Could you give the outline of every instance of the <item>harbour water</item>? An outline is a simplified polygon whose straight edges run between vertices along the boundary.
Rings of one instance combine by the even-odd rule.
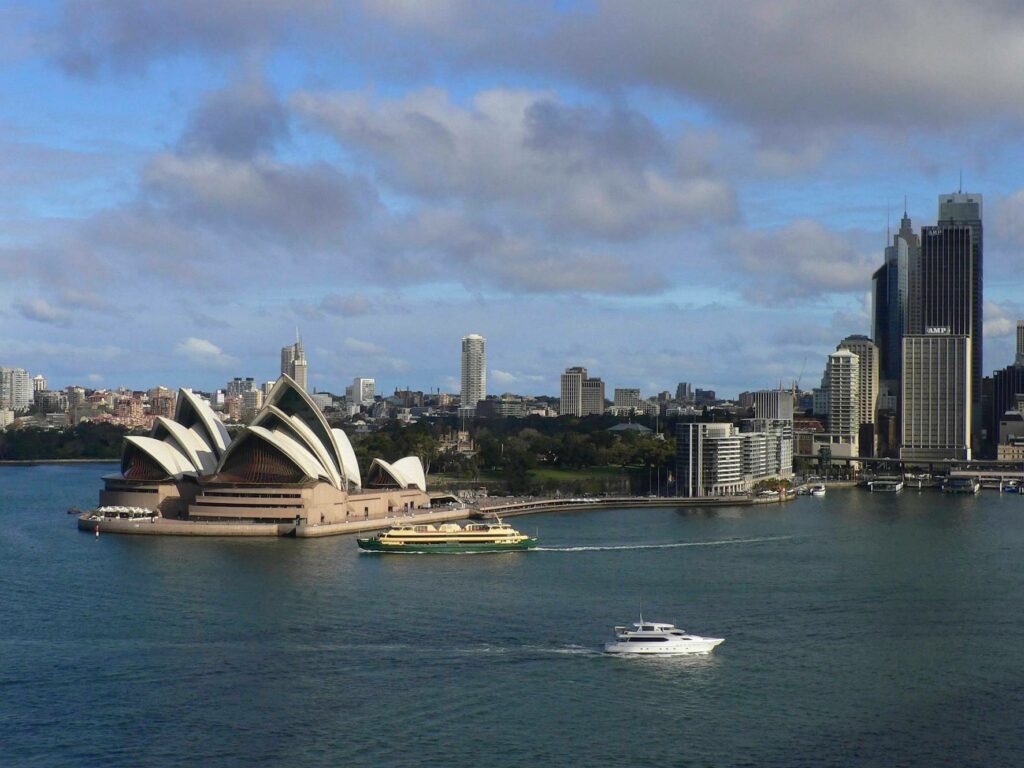
[[[540,551],[497,555],[435,556],[358,554],[354,538],[242,540],[87,535],[64,510],[94,503],[104,466],[0,467],[0,766],[521,766],[525,765],[986,766],[1024,763],[1024,496],[949,497],[933,491],[873,494],[855,488],[781,505],[707,510],[633,509],[539,515],[511,521],[542,540]],[[712,657],[690,659],[621,659],[598,653],[612,626],[634,619],[641,598],[645,617],[727,639]]]

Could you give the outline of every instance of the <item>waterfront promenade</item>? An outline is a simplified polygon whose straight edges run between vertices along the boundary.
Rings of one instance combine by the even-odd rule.
[[[444,507],[407,514],[352,520],[328,525],[311,525],[290,523],[270,524],[223,522],[203,522],[157,518],[151,522],[119,519],[96,521],[88,519],[88,513],[79,517],[78,526],[82,531],[105,533],[144,535],[222,537],[279,537],[316,538],[379,530],[397,524],[431,524],[497,515],[510,517],[558,511],[573,511],[618,508],[685,507],[704,508],[745,506],[792,500],[793,494],[779,497],[726,497],[716,498],[638,497],[627,496],[526,499],[518,498],[488,498],[476,504]]]

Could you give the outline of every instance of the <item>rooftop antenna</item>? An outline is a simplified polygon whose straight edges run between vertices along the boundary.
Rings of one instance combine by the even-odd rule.
[[[904,198],[904,218],[908,217],[907,216],[907,196],[905,193]]]

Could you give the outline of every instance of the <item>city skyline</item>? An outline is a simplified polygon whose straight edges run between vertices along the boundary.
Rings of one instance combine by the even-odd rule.
[[[533,6],[446,4],[429,15],[403,3],[362,6],[301,3],[249,12],[170,2],[85,4],[70,0],[49,5],[11,3],[0,15],[5,74],[0,101],[0,143],[11,162],[0,168],[1,364],[45,372],[55,387],[187,385],[211,390],[233,375],[272,378],[279,348],[300,324],[311,364],[309,388],[336,390],[356,376],[373,376],[383,393],[398,388],[459,390],[450,342],[473,330],[488,338],[491,390],[553,395],[565,366],[585,365],[610,383],[657,393],[682,381],[728,393],[792,380],[850,333],[870,334],[870,278],[903,207],[915,222],[934,222],[934,197],[962,187],[986,196],[984,374],[1012,362],[1021,280],[1013,261],[1024,242],[1024,205],[1018,39],[1024,24],[1011,10],[951,3],[940,14],[920,14],[913,3],[887,3],[853,17],[836,6],[807,14],[768,2],[713,9],[677,1],[640,16],[614,4]],[[927,53],[938,43],[949,56],[942,67]]]

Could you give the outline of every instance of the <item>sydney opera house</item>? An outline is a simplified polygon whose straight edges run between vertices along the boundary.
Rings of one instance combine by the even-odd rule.
[[[158,510],[160,521],[205,524],[202,528],[229,531],[228,526],[244,527],[248,533],[284,534],[302,527],[324,526],[323,531],[338,524],[407,514],[430,507],[421,459],[411,456],[391,463],[375,458],[363,479],[355,453],[345,431],[331,428],[317,404],[288,376],[279,377],[259,414],[233,438],[207,403],[188,390],[180,389],[174,418],[158,417],[150,436],[127,436],[123,447],[120,473],[105,477],[99,505]]]

